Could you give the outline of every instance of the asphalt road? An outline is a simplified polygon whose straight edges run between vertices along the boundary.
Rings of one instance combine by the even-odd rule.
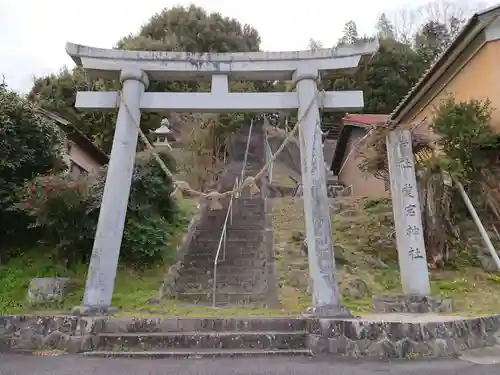
[[[282,357],[266,358],[218,359],[157,359],[153,360],[137,359],[112,359],[90,358],[72,355],[68,355],[57,357],[42,357],[22,355],[0,354],[0,375],[135,375],[320,375],[324,374],[339,375],[366,375],[370,374],[413,375],[500,375],[500,363],[491,365],[480,365],[456,359],[425,360],[385,361],[377,361],[338,359],[301,358],[297,357],[291,358]]]

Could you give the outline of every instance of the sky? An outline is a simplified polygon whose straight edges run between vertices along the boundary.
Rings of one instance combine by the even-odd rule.
[[[2,75],[10,88],[24,94],[31,88],[34,76],[41,76],[58,71],[65,65],[72,67],[73,63],[65,51],[65,42],[70,42],[101,48],[111,48],[121,37],[137,32],[142,24],[146,23],[151,16],[166,7],[194,4],[202,7],[209,11],[215,11],[253,26],[259,31],[262,39],[262,49],[269,51],[282,51],[306,49],[310,38],[321,41],[325,47],[331,47],[338,39],[347,20],[355,20],[360,34],[371,33],[382,11],[395,16],[406,9],[426,4],[429,0],[311,0],[294,2],[287,0],[208,0],[186,1],[154,0],[131,1],[99,0],[0,0],[0,80]],[[493,5],[495,1],[482,1],[481,6]]]

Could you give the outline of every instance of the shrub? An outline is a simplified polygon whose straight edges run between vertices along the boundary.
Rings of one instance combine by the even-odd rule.
[[[64,175],[57,176],[49,176],[36,178],[26,186],[25,194],[20,206],[23,210],[36,220],[31,226],[41,228],[43,232],[42,241],[54,247],[57,255],[62,260],[71,263],[88,260],[88,250],[92,245],[92,239],[95,233],[98,215],[99,197],[95,194],[97,189],[87,180],[75,181]]]
[[[0,82],[0,218],[0,225],[2,232],[0,240],[3,244],[15,242],[19,239],[24,239],[29,236],[19,236],[20,231],[24,230],[29,222],[25,214],[15,209],[14,205],[17,201],[17,195],[19,187],[36,176],[45,174],[55,169],[64,167],[62,160],[62,155],[64,143],[64,138],[59,128],[39,115],[32,104],[24,100],[17,94],[7,88],[5,84]]]
[[[35,219],[35,226],[43,229],[45,243],[54,246],[60,259],[71,264],[89,261],[105,182],[105,169],[98,175],[75,181],[66,176],[57,176],[41,177],[26,185],[24,198],[20,206],[26,212]],[[160,168],[149,154],[143,154],[138,157],[134,171],[121,251],[121,261],[137,267],[158,261],[167,254],[170,233],[169,228],[177,218],[177,207],[170,195],[173,189],[171,181],[166,178]],[[166,164],[172,168],[172,160],[162,155]]]

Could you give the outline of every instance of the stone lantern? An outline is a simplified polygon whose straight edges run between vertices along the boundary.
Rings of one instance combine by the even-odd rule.
[[[155,147],[168,147],[171,142],[175,142],[176,138],[174,134],[170,128],[169,120],[165,117],[161,122],[161,126],[153,132],[154,136],[154,143],[153,143]]]

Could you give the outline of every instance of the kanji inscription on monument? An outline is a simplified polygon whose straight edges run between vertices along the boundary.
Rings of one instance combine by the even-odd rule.
[[[415,212],[416,207],[415,204],[410,204],[406,206],[405,207],[405,212],[406,216],[415,216],[416,214],[416,210]]]
[[[403,290],[404,294],[413,295],[429,295],[430,288],[421,216],[412,148],[411,135],[410,131],[397,128],[388,135],[387,140],[388,162],[391,181],[391,191],[393,206],[397,245]]]
[[[424,258],[419,248],[415,248],[410,246],[409,251],[408,250],[409,255],[412,260],[418,259],[422,259]]]

